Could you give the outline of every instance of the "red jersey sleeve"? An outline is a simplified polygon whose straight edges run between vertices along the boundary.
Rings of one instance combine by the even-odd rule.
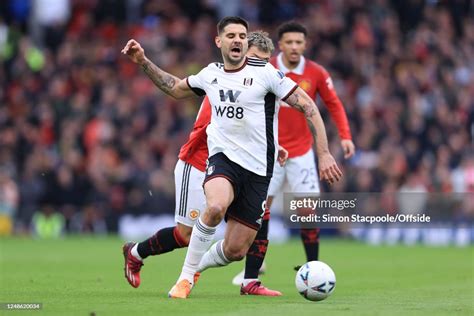
[[[210,122],[211,118],[211,106],[206,95],[202,103],[191,133],[190,133],[188,141],[182,146],[178,158],[190,164],[199,170],[204,172],[206,167],[206,161],[208,157],[207,136],[206,129]]]
[[[347,139],[352,140],[349,124],[345,110],[340,100],[335,91],[332,80],[325,68],[319,65],[317,85],[317,89],[319,94],[327,107],[329,112],[332,119],[335,123],[337,127],[339,135],[341,139]]]

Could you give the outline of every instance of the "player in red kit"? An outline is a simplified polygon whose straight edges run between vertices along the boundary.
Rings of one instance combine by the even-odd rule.
[[[309,96],[315,100],[318,93],[329,111],[331,118],[336,124],[346,160],[353,156],[355,152],[348,121],[343,105],[337,95],[328,72],[320,65],[303,57],[306,46],[307,29],[302,25],[295,22],[289,22],[281,25],[278,29],[279,47],[281,52],[277,56],[270,59],[271,63],[298,84]],[[314,152],[312,148],[314,139],[304,114],[282,103],[279,114],[279,144],[290,152],[288,160],[284,167],[276,166],[275,167],[268,191],[267,210],[263,220],[268,222],[269,212],[274,196],[281,191],[286,177],[291,191],[297,195],[304,193],[316,193],[320,191]],[[264,223],[246,258],[245,270],[238,274],[233,280],[233,285],[239,285],[258,278],[258,272],[263,263],[268,242],[268,223]],[[301,237],[305,249],[307,261],[318,260],[319,248],[319,228],[312,229],[301,229]]]

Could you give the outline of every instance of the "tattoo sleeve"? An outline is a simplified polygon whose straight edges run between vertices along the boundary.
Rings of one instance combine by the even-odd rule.
[[[317,132],[312,122],[308,119],[306,119],[307,121],[307,123],[312,135],[313,135],[313,138],[316,138]]]
[[[309,119],[314,115],[316,114],[315,104],[311,102],[307,102],[298,92],[294,92],[291,96],[288,97],[287,102],[291,106],[295,108],[301,112],[304,113],[306,118]]]
[[[165,93],[171,96],[174,96],[173,89],[179,80],[180,79],[162,70],[157,66],[149,60],[147,59],[141,66],[143,70],[147,75],[154,83],[157,87]]]
[[[327,137],[325,129],[324,123],[314,101],[299,87],[295,92],[286,99],[286,103],[302,112],[305,116],[312,134],[316,141],[316,147],[318,156],[325,153],[329,153]]]

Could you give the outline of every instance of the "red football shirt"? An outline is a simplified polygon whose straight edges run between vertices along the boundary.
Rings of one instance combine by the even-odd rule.
[[[306,59],[302,56],[300,62],[296,68],[291,71],[285,67],[282,61],[282,55],[281,52],[278,56],[271,58],[270,62],[298,84],[314,101],[318,92],[328,109],[331,117],[337,127],[339,135],[341,139],[352,139],[348,121],[345,110],[334,89],[331,78],[326,70],[320,65],[312,61]],[[304,114],[286,104],[282,104],[279,113],[279,145],[288,150],[289,154],[289,158],[300,156],[306,153],[312,147],[313,141],[313,137],[309,128]]]
[[[207,136],[206,129],[210,122],[211,118],[211,108],[207,95],[202,103],[191,133],[190,133],[188,141],[182,146],[178,158],[190,164],[199,170],[204,172],[206,167],[206,161],[208,157]]]

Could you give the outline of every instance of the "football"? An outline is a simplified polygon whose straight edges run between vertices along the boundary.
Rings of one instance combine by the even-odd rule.
[[[336,279],[335,274],[331,268],[326,263],[319,261],[310,261],[303,265],[297,272],[295,280],[296,287],[298,291],[302,296],[311,301],[320,301],[325,299],[331,295],[334,292],[336,284]]]

